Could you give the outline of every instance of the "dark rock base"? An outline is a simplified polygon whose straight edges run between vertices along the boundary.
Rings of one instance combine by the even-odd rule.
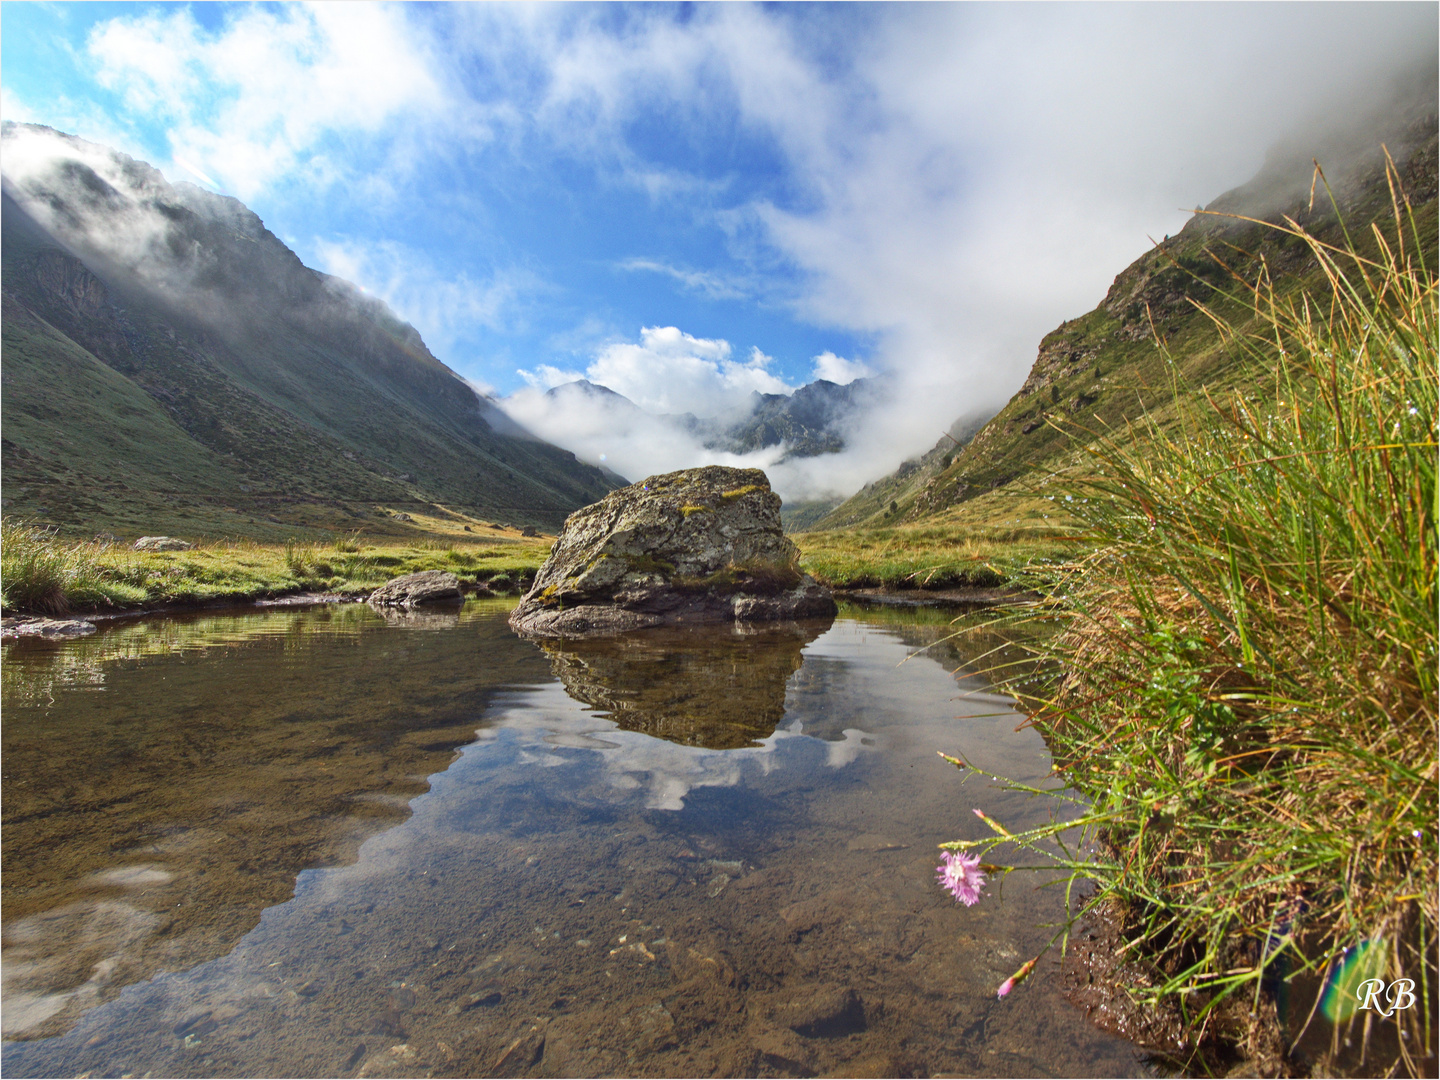
[[[806,576],[794,590],[772,595],[656,592],[652,595],[635,595],[615,604],[583,604],[561,609],[516,609],[509,618],[512,628],[521,633],[555,637],[581,637],[663,626],[729,622],[765,622],[834,616],[838,609],[828,591]]]

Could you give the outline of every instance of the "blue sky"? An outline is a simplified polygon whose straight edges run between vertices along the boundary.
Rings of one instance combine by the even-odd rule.
[[[1042,334],[1097,304],[1114,275],[1199,205],[1252,176],[1272,142],[1352,107],[1411,59],[1435,53],[1435,4],[428,5],[1,4],[4,117],[49,124],[149,160],[173,179],[206,182],[245,201],[307,264],[346,277],[389,301],[454,370],[502,396],[588,374],[658,411],[717,412],[755,389],[782,391],[813,379],[884,371],[900,389],[831,486],[850,489],[931,444],[956,416],[1000,405],[1023,382]]]
[[[724,339],[742,360],[761,349],[776,385],[809,381],[816,355],[864,356],[873,348],[874,333],[798,317],[795,308],[800,267],[759,236],[749,208],[762,203],[802,213],[817,197],[791,169],[771,132],[743,117],[722,77],[694,71],[693,97],[641,88],[642,106],[601,120],[613,144],[593,146],[586,121],[603,103],[546,101],[547,73],[533,41],[506,49],[454,47],[440,64],[427,54],[446,42],[494,34],[488,20],[439,6],[371,12],[369,32],[389,42],[346,41],[323,9],[213,5],[142,7],[128,4],[8,4],[4,6],[3,66],[8,112],[110,143],[159,165],[172,178],[201,182],[242,199],[310,265],[340,273],[388,298],[418,325],[438,354],[463,374],[503,392],[524,384],[516,369],[581,369],[605,343],[638,339],[642,326],[674,326],[699,339]],[[356,69],[405,56],[411,65],[358,116],[336,101],[316,105],[316,119],[291,122],[287,91],[305,97],[320,67],[345,64],[332,51],[375,49]],[[623,41],[645,34],[657,16],[646,9],[600,8],[558,14],[546,31],[561,38],[593,32]],[[262,33],[271,43],[255,55],[276,64],[274,94],[244,85],[259,72],[233,74],[214,53]],[[225,122],[243,107],[252,115],[227,148]],[[161,73],[148,65],[161,50],[190,69]],[[692,13],[670,8],[657,20],[683,29]],[[840,9],[821,21],[838,26],[862,21]],[[447,131],[442,114],[454,102],[459,130]],[[352,69],[339,78],[364,80],[366,71]]]

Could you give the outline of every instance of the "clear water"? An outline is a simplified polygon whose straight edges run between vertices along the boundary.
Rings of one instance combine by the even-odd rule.
[[[1014,826],[1042,819],[1059,808],[964,778],[934,752],[960,753],[1019,780],[1040,780],[1051,764],[1042,740],[972,675],[954,641],[911,655],[946,632],[943,617],[848,610],[832,623],[741,633],[727,627],[562,644],[525,642],[508,631],[503,602],[472,602],[459,613],[384,617],[360,605],[145,620],[66,643],[23,641],[5,647],[3,749],[4,1075],[9,1076],[817,1075],[1121,1076],[1147,1071],[1133,1047],[1095,1029],[1062,998],[1053,961],[1002,1002],[994,988],[1045,943],[1060,897],[1014,879],[970,909],[957,905],[933,883],[938,841],[980,834],[973,805]]]

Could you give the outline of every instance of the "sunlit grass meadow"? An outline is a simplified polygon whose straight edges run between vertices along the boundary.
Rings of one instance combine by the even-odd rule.
[[[876,529],[847,529],[796,534],[791,537],[801,549],[801,569],[833,588],[940,589],[963,587],[998,587],[1012,583],[1016,576],[1071,558],[1075,549],[1071,532],[1046,526],[1003,528],[979,528],[947,523],[929,523]]]
[[[6,519],[0,549],[0,579],[5,613],[61,614],[122,609],[150,604],[253,600],[304,591],[357,595],[367,593],[394,577],[422,570],[449,569],[467,584],[486,583],[504,591],[528,582],[549,553],[549,539],[491,539],[425,538],[412,542],[371,542],[353,535],[327,543],[294,541],[281,545],[243,540],[200,544],[190,550],[165,552],[135,551],[123,545],[61,539],[42,529]]]

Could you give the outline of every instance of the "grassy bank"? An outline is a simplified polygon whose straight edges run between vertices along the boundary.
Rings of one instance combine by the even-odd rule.
[[[486,583],[504,591],[529,580],[548,554],[550,539],[487,539],[467,542],[457,538],[434,538],[402,543],[342,538],[329,543],[262,544],[250,541],[203,543],[187,551],[141,552],[122,545],[61,539],[17,521],[7,520],[0,527],[0,585],[5,613],[55,614],[112,610],[159,604],[231,600],[240,602],[304,591],[366,594],[394,577],[421,570],[450,570],[466,584]]]
[[[1242,334],[1216,319],[1223,345],[1269,384],[1206,400],[1166,427],[1143,420],[1124,435],[1096,440],[1091,480],[1071,482],[1076,517],[1097,550],[1057,577],[1069,624],[1043,657],[1067,674],[1056,684],[1013,683],[1054,749],[1060,779],[1083,795],[1072,823],[1100,845],[1097,858],[1082,859],[1060,825],[1013,837],[996,821],[992,840],[952,845],[989,853],[1029,849],[1030,859],[1100,886],[1087,906],[1106,904],[1122,913],[1129,953],[1154,975],[1140,994],[1183,1015],[1199,1048],[1236,1047],[1259,1074],[1427,1074],[1434,1067],[1437,852],[1436,281],[1418,257],[1426,242],[1397,204],[1394,229],[1335,249],[1291,228],[1320,266],[1330,287],[1320,295],[1278,299],[1264,274],[1226,286],[1260,318],[1261,332]],[[1416,1006],[1384,1018],[1360,1007],[1355,992],[1364,978],[1412,980]],[[1295,1057],[1305,1016],[1321,1038]],[[1280,1016],[1283,984],[1309,995]]]
[[[467,583],[491,582],[503,588],[531,578],[548,554],[552,539],[512,537],[477,539],[451,534],[406,541],[384,538],[266,544],[248,540],[203,542],[187,552],[136,552],[127,545],[66,539],[11,518],[0,524],[3,558],[0,575],[5,613],[48,614],[110,610],[174,602],[245,601],[303,591],[355,594],[369,592],[393,577],[420,570],[449,569]],[[882,587],[900,589],[1001,585],[1069,558],[1076,548],[1061,529],[1051,527],[973,528],[944,524],[797,535],[803,569],[836,588]]]
[[[846,529],[796,534],[791,537],[801,549],[801,568],[834,588],[938,589],[965,586],[995,587],[1074,556],[1074,531],[1039,525],[973,528],[946,523],[931,523],[874,529]]]

